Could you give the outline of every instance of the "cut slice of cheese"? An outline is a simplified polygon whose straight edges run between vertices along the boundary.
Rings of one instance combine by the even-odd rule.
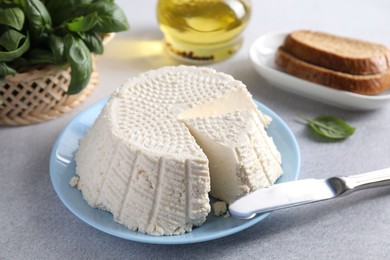
[[[211,195],[228,203],[238,196],[260,188],[269,187],[282,174],[280,154],[271,139],[267,134],[258,114],[251,110],[242,110],[219,116],[194,118],[185,121],[190,131],[204,151],[209,160],[209,164],[211,181]]]
[[[260,125],[269,123],[269,118],[259,112],[244,84],[223,73],[219,73],[212,69],[182,66],[162,68],[142,74],[138,77],[129,80],[113,93],[92,127],[81,141],[76,156],[76,174],[80,177],[77,186],[82,192],[84,198],[91,206],[111,212],[115,220],[131,229],[153,235],[173,235],[191,231],[193,225],[202,225],[210,211],[209,197],[210,185],[209,160],[184,122],[196,117],[219,116],[242,109],[256,115],[253,120],[258,123],[258,131],[262,131]],[[243,176],[256,166],[247,165],[248,171],[242,172]]]

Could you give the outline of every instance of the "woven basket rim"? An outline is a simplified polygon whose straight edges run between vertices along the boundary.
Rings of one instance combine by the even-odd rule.
[[[96,69],[96,56],[92,54],[93,60],[92,71],[90,81],[83,91],[74,95],[67,95],[71,74],[70,65],[66,63],[62,65],[46,64],[39,64],[34,66],[21,68],[15,75],[7,75],[4,80],[0,82],[0,98],[4,103],[0,108],[0,125],[24,125],[38,123],[56,118],[65,113],[69,112],[82,103],[85,98],[89,96],[98,83],[99,78]],[[105,45],[114,38],[115,33],[103,34],[103,45]]]
[[[16,82],[16,83],[26,78],[29,78],[29,80],[35,80],[44,77],[47,73],[49,71],[56,71],[65,70],[69,68],[68,64],[61,65],[47,64],[41,64],[37,65],[26,67],[21,68],[16,74],[12,75],[7,75],[3,81],[0,81],[0,85],[1,84],[7,81],[10,82]]]
[[[42,65],[30,70],[7,77],[3,82],[0,82],[0,99],[5,103],[0,106],[0,125],[27,125],[51,120],[71,111],[82,103],[85,98],[89,96],[98,83],[98,74],[96,70],[96,60],[94,57],[93,62],[93,69],[89,83],[84,90],[77,94],[71,95],[66,95],[70,80],[70,66]]]

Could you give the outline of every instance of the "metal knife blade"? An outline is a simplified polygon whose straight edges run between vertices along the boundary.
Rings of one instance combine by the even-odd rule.
[[[342,195],[346,195],[358,190],[383,186],[390,185],[390,168],[380,170],[346,177],[334,177],[327,179],[307,179],[276,184],[268,188],[260,189],[238,198],[229,205],[230,214],[236,217],[246,219],[254,217],[257,214],[295,206],[331,199]]]

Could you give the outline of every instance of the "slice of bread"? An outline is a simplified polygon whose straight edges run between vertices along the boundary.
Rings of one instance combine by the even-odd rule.
[[[390,69],[382,73],[371,75],[354,75],[336,71],[314,65],[299,59],[290,54],[281,46],[277,51],[275,58],[275,63],[281,68],[287,71],[288,73],[303,79],[336,89],[348,91],[361,94],[369,94],[367,95],[377,94],[390,88]]]
[[[297,58],[307,62],[318,66],[336,71],[357,75],[364,75],[384,73],[390,69],[390,51],[385,46],[369,42],[315,31],[299,30],[290,33],[286,38],[283,44],[283,49]]]

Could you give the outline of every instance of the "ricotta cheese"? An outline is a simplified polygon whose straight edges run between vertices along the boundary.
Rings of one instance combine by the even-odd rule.
[[[226,202],[222,201],[217,201],[212,204],[212,208],[215,216],[222,216],[226,214],[227,212],[227,206]]]
[[[211,195],[228,203],[240,195],[262,188],[268,187],[273,184],[282,173],[281,164],[281,158],[279,153],[271,138],[267,135],[265,128],[259,117],[259,114],[252,110],[241,110],[219,116],[203,117],[186,120],[186,124],[199,145],[203,150],[209,160],[209,165],[211,181]]]
[[[115,220],[130,229],[153,235],[173,235],[191,231],[192,227],[203,224],[210,211],[209,192],[228,202],[235,196],[257,188],[269,186],[281,173],[274,164],[278,162],[280,170],[280,156],[263,128],[270,123],[270,118],[259,112],[244,84],[227,75],[208,68],[178,66],[163,68],[145,73],[124,83],[118,90],[113,93],[92,127],[81,141],[76,156],[76,173],[79,178],[77,186],[90,206],[106,210],[112,213]],[[218,160],[226,155],[229,159],[227,165],[222,165]],[[216,181],[212,173],[210,188],[210,170],[220,175]],[[220,127],[223,131],[215,132],[211,127]],[[213,149],[224,154],[213,155]],[[225,177],[230,182],[218,182]],[[210,143],[201,141],[210,138]],[[211,169],[222,167],[220,171]],[[227,192],[223,189],[233,190]]]

